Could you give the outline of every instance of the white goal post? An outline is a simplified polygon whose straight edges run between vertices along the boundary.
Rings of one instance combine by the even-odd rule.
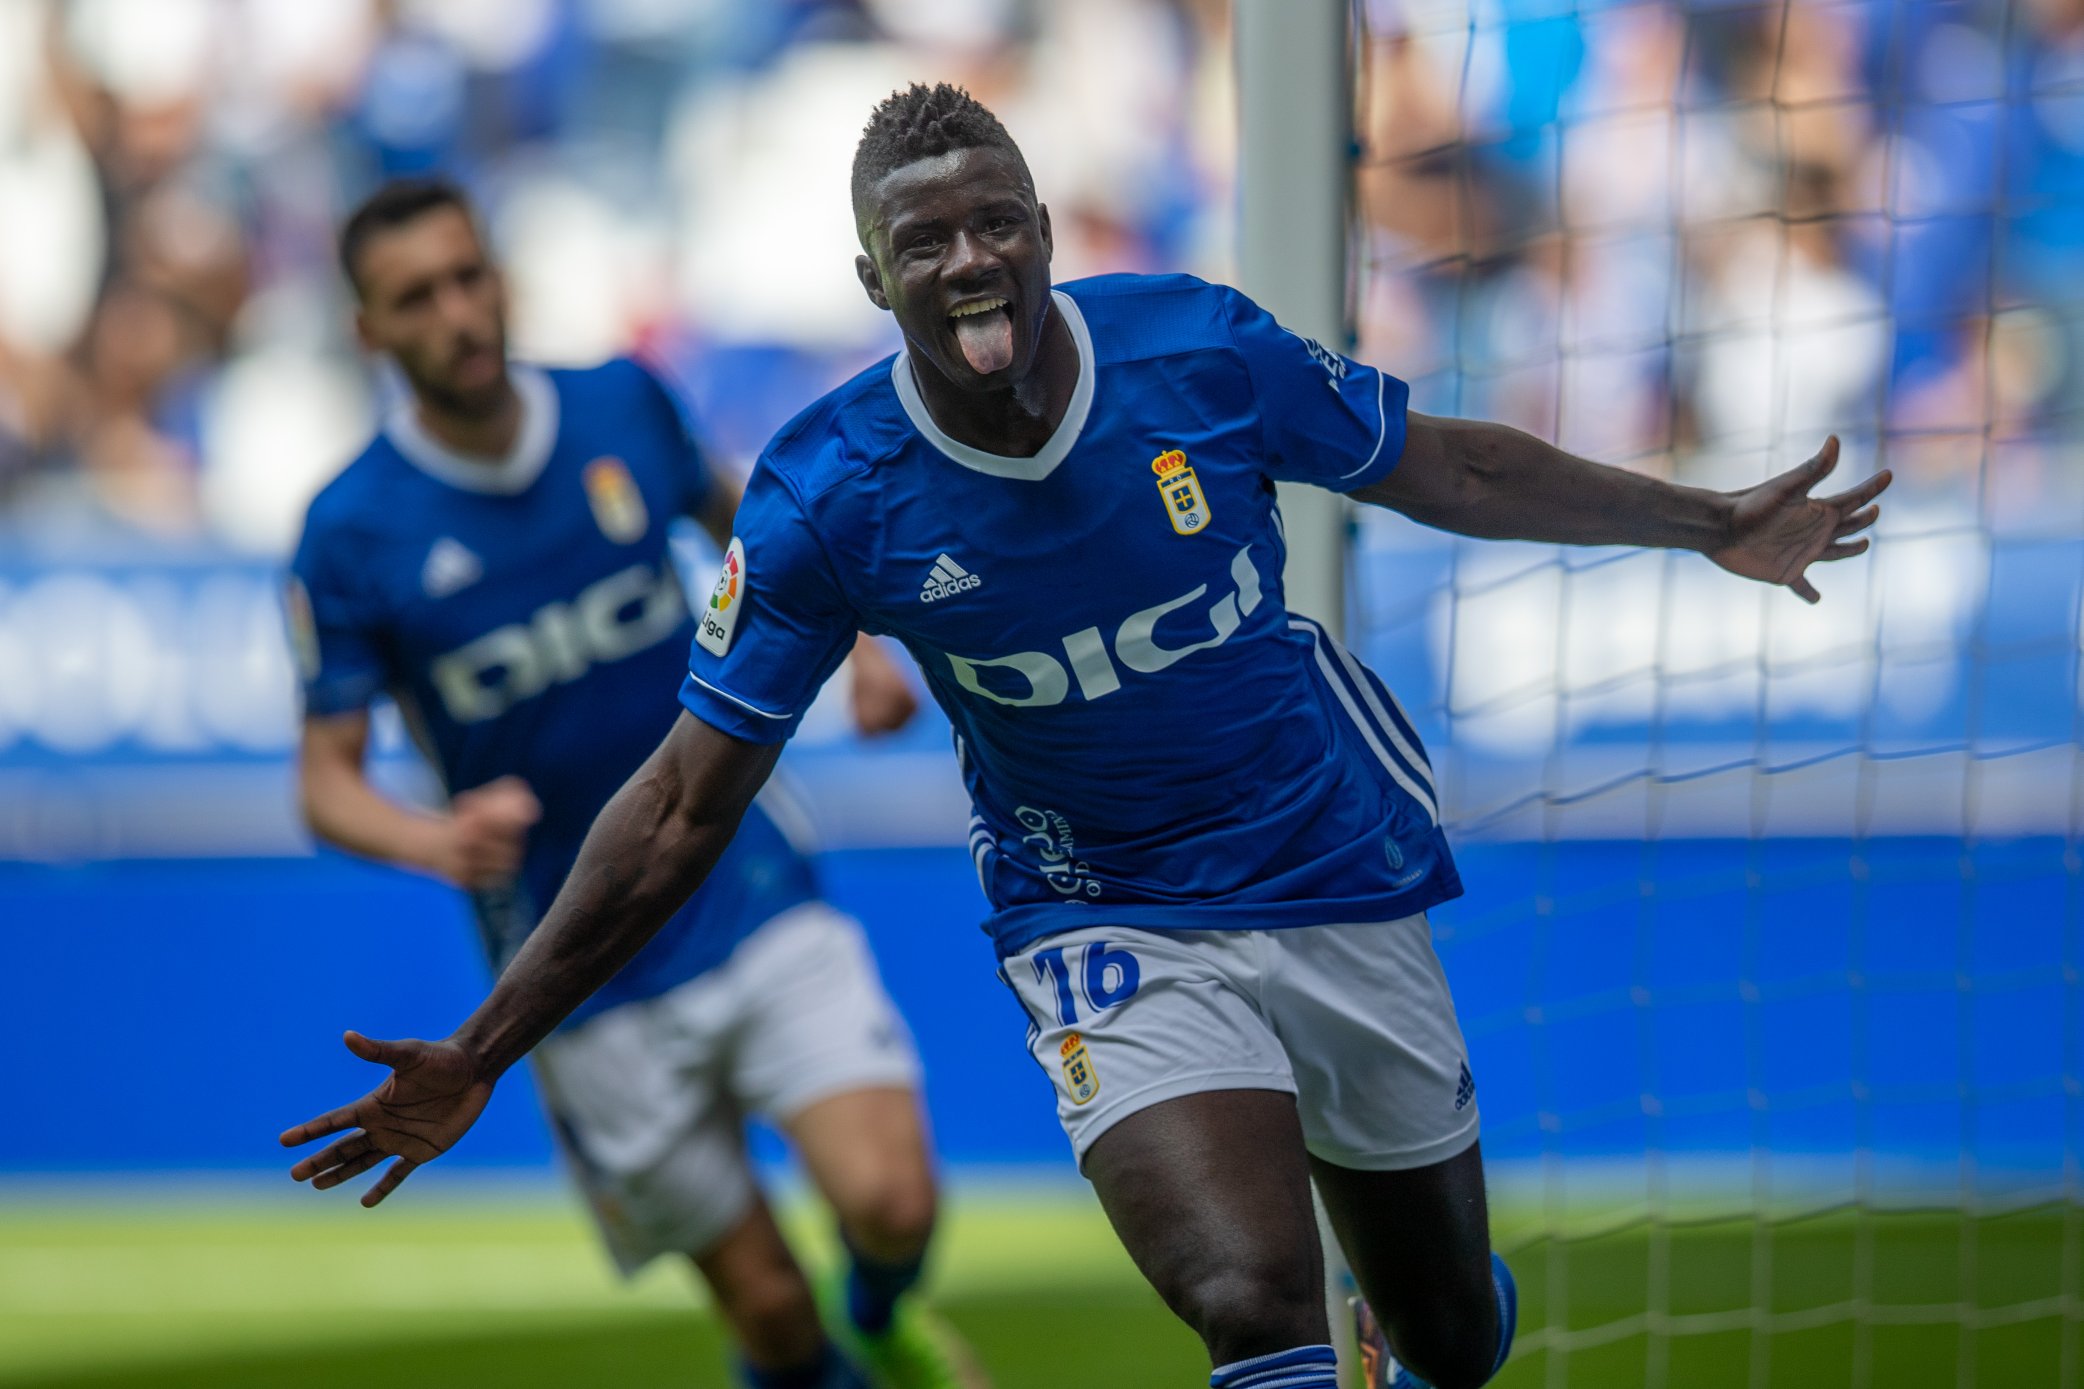
[[[1350,0],[1235,0],[1235,31],[1240,115],[1239,288],[1290,328],[1342,351],[1350,345],[1347,287],[1350,201],[1354,165]],[[1337,637],[1343,633],[1348,518],[1345,499],[1314,487],[1281,484],[1280,505],[1290,551],[1285,578],[1289,607],[1315,618]]]
[[[1240,131],[1239,288],[1291,329],[1342,350],[1350,345],[1347,284],[1350,202],[1353,176],[1351,0],[1235,0],[1235,25]],[[1279,501],[1289,553],[1284,577],[1288,607],[1315,618],[1336,637],[1344,636],[1348,519],[1346,499],[1314,487],[1282,483]],[[1346,1308],[1349,1274],[1319,1203],[1319,1225],[1326,1255],[1326,1302],[1343,1382],[1353,1383],[1358,1360]]]

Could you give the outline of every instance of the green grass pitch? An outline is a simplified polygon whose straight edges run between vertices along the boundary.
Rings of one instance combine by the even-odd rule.
[[[322,1201],[0,1199],[0,1385],[80,1389],[332,1389],[336,1386],[675,1389],[729,1386],[723,1341],[678,1269],[656,1266],[630,1288],[608,1275],[578,1215],[556,1200],[483,1197],[429,1186],[376,1214]],[[1771,1222],[1701,1219],[1654,1230],[1634,1222],[1547,1240],[1508,1205],[1497,1222],[1523,1286],[1523,1349],[1498,1382],[1505,1389],[1662,1384],[1690,1389],[1913,1389],[1980,1384],[2034,1389],[2075,1383],[2081,1361],[2077,1212],[2047,1207],[1969,1220],[1956,1213],[1830,1214]],[[1200,1348],[1141,1283],[1083,1191],[976,1194],[951,1203],[936,1279],[938,1301],[978,1348],[1001,1389],[1137,1389],[1206,1383]],[[829,1259],[830,1245],[812,1219],[795,1222],[807,1246]]]

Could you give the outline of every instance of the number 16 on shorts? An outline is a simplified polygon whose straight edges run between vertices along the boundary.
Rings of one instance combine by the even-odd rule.
[[[1102,941],[1091,941],[1081,945],[1052,947],[1036,952],[1031,958],[1036,982],[1052,986],[1059,1025],[1070,1027],[1077,1025],[1081,1000],[1090,1014],[1116,1007],[1132,998],[1141,984],[1141,966],[1135,954]]]
[[[1076,1029],[1082,1008],[1088,1017],[1127,1002],[1141,985],[1141,965],[1133,953],[1098,940],[1079,945],[1051,947],[1037,952],[1031,957],[1034,982],[1045,989],[1053,1002],[1058,1025],[1071,1029],[1057,1047],[1064,1090],[1074,1106],[1085,1106],[1099,1094],[1100,1081],[1083,1036]]]

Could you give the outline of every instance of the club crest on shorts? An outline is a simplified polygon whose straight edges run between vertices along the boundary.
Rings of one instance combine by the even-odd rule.
[[[1207,527],[1210,517],[1209,509],[1195,473],[1182,450],[1172,448],[1151,461],[1157,485],[1165,504],[1167,517],[1175,532],[1182,535],[1198,534]]]
[[[642,538],[648,530],[648,514],[640,491],[623,461],[613,456],[602,456],[588,463],[582,473],[583,485],[594,517],[603,535],[619,543],[632,543]]]
[[[1060,1059],[1067,1091],[1074,1105],[1082,1106],[1090,1102],[1099,1093],[1099,1083],[1091,1058],[1081,1035],[1072,1031],[1060,1045]]]
[[[745,550],[741,540],[734,536],[727,548],[721,569],[706,606],[699,616],[697,641],[705,649],[718,656],[726,655],[743,605],[746,580]]]

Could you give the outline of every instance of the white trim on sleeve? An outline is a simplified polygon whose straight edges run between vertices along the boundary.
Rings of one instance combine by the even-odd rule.
[[[792,715],[788,713],[776,713],[761,708],[703,679],[690,670],[687,677],[696,684],[726,700],[754,714],[767,719],[781,721],[789,719]]]

